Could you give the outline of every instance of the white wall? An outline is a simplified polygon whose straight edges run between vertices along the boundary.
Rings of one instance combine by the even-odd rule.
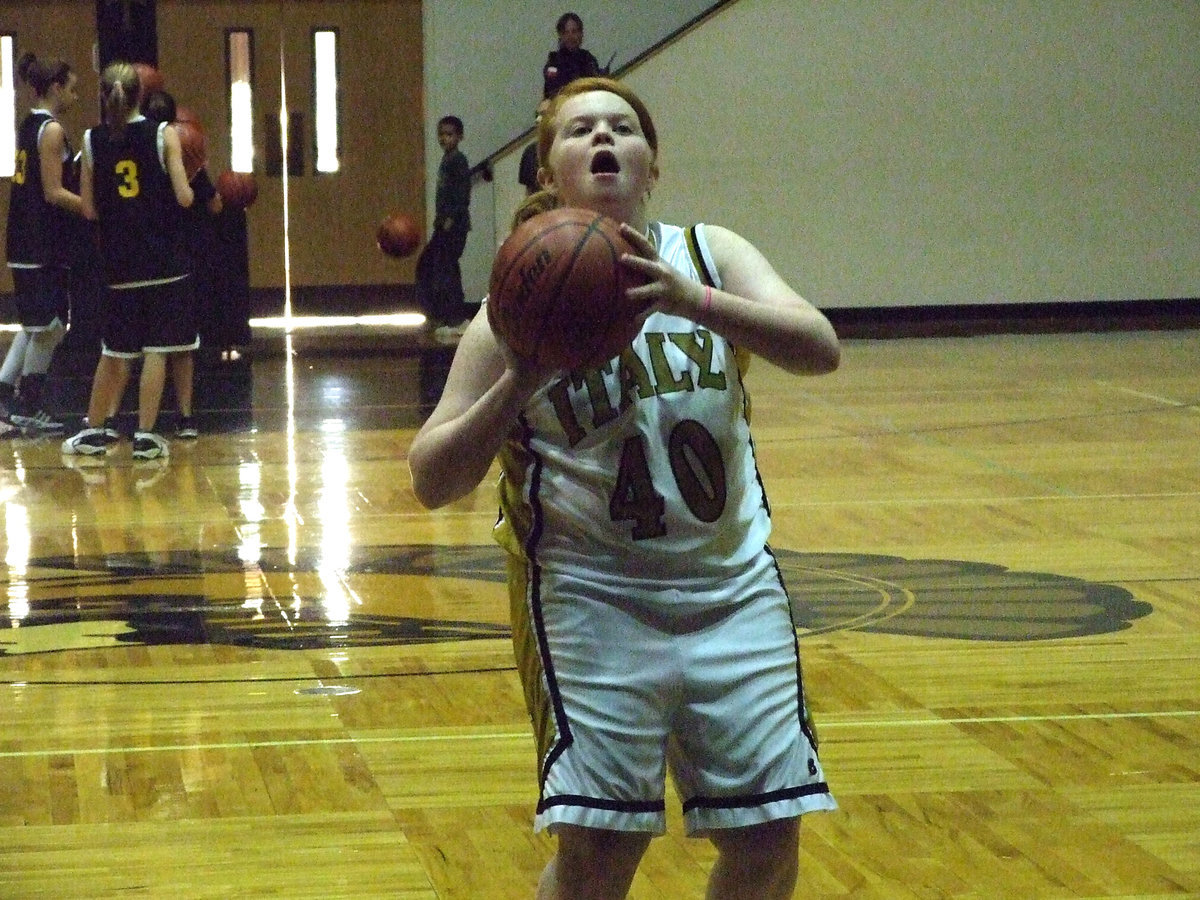
[[[654,112],[661,140],[662,178],[651,213],[668,221],[706,220],[730,226],[755,242],[802,293],[825,308],[1200,297],[1200,4],[1192,0],[943,0],[841,0],[831,3],[784,0],[739,0],[625,76]],[[494,205],[501,238],[511,205],[516,158],[497,167],[497,190],[478,191],[481,211]],[[476,271],[490,265],[490,249],[480,243]]]
[[[532,127],[534,111],[542,92],[541,70],[547,54],[558,46],[554,25],[564,11],[576,12],[585,24],[585,45],[603,66],[615,52],[614,70],[713,6],[717,0],[568,0],[503,0],[497,3],[486,0],[425,0],[423,11],[428,211],[432,219],[437,167],[442,155],[436,141],[436,121],[446,114],[458,115],[465,123],[465,139],[461,148],[473,165]],[[473,229],[463,261],[464,283],[468,296],[485,294],[495,236],[492,226],[494,204],[490,191],[483,187],[476,190],[472,207]]]

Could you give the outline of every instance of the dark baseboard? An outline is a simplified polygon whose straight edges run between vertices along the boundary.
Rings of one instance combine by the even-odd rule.
[[[1065,333],[1200,328],[1200,298],[1179,299],[1009,304],[984,304],[893,308],[841,308],[824,310],[841,338],[888,338],[966,336],[1004,334]]]

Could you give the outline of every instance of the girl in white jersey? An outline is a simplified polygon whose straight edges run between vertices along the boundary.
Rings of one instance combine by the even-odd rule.
[[[716,225],[682,228],[646,221],[644,204],[657,177],[657,137],[649,113],[638,97],[616,81],[583,78],[558,93],[539,126],[540,193],[530,198],[517,217],[556,205],[593,209],[618,221],[637,252],[621,261],[648,281],[629,293],[647,304],[642,330],[629,347],[603,367],[576,372],[532,370],[491,332],[485,312],[475,317],[458,348],[441,400],[414,440],[409,457],[416,496],[429,508],[440,506],[473,491],[498,455],[502,464],[497,539],[508,552],[515,651],[538,744],[540,792],[535,828],[551,828],[558,846],[539,883],[538,898],[624,898],[650,838],[665,829],[665,776],[669,768],[681,798],[687,833],[709,837],[718,850],[707,897],[791,898],[797,881],[799,815],[833,807],[808,721],[789,601],[769,548],[770,513],[755,463],[743,377],[750,353],[796,374],[828,373],[839,364],[838,339],[826,318],[790,288],[751,243]]]

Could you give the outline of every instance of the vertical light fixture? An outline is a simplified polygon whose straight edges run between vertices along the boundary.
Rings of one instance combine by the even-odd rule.
[[[338,44],[338,32],[334,29],[313,29],[313,57],[314,113],[316,148],[316,171],[320,173],[331,173],[339,171]]]
[[[288,335],[288,358],[291,356],[290,336],[291,332],[292,306],[290,252],[289,170],[285,163],[281,168],[281,191],[283,219],[282,223],[283,233],[284,306],[285,327]],[[289,121],[284,48],[285,44],[284,35],[281,30],[280,41],[280,102],[279,117],[280,143],[283,161],[288,160],[289,138]],[[293,409],[289,398],[289,410]]]
[[[229,83],[230,123],[230,168],[237,172],[254,172],[252,90],[253,66],[253,44],[251,31],[230,29],[227,33],[227,70]]]
[[[16,100],[14,55],[15,51],[15,36],[11,34],[0,34],[0,177],[12,177],[15,172],[16,138]]]

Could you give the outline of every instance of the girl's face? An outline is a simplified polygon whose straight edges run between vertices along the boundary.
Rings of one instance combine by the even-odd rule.
[[[557,191],[561,205],[594,209],[615,219],[640,227],[642,201],[656,181],[658,173],[653,151],[642,130],[636,111],[618,95],[605,91],[593,91],[571,97],[562,104],[555,119],[554,134],[546,165],[540,172],[543,186]]]
[[[53,84],[48,95],[59,111],[69,109],[75,103],[78,98],[76,87],[77,77],[72,71],[67,77],[65,84]]]

